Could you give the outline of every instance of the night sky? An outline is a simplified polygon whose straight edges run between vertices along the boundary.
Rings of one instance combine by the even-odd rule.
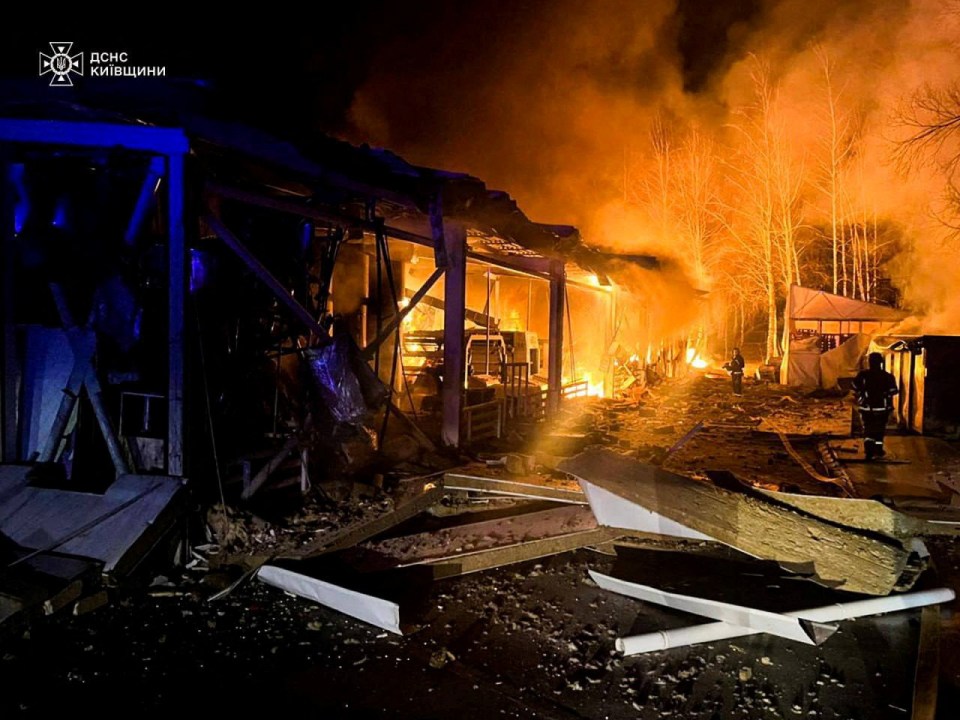
[[[176,95],[208,111],[251,122],[287,135],[315,129],[350,135],[348,112],[356,90],[368,79],[372,61],[384,45],[408,45],[410,52],[401,59],[409,73],[433,73],[442,62],[447,70],[435,90],[444,93],[444,83],[458,85],[471,79],[458,74],[457,59],[432,51],[453,33],[463,33],[465,23],[472,40],[464,59],[470,61],[481,47],[495,52],[501,36],[519,24],[542,21],[553,5],[550,0],[445,2],[433,0],[401,3],[382,0],[365,0],[347,3],[323,3],[310,11],[320,15],[317,23],[271,18],[256,22],[257,31],[238,31],[216,27],[198,28],[185,23],[170,37],[147,39],[141,30],[95,37],[60,31],[28,32],[5,40],[0,49],[0,100],[5,102],[52,97],[37,74],[37,55],[52,39],[73,41],[75,51],[127,50],[135,63],[165,65]],[[685,89],[695,92],[738,53],[732,30],[760,17],[759,0],[713,2],[678,0],[675,15],[675,36],[667,39],[681,56]],[[73,89],[56,93],[56,99],[88,99],[90,78]],[[112,87],[117,95],[127,95],[133,85],[99,79],[97,91]],[[157,84],[146,95],[165,96],[172,91]],[[636,78],[626,76],[625,82],[644,81],[639,67]]]

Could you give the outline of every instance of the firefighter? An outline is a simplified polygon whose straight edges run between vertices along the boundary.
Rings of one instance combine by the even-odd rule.
[[[856,396],[864,434],[864,454],[867,461],[885,456],[884,439],[886,427],[892,408],[892,398],[899,392],[893,375],[885,371],[883,357],[880,353],[874,352],[868,355],[868,369],[860,371],[853,382],[853,388]]]
[[[745,362],[740,352],[740,348],[734,348],[732,359],[723,365],[724,369],[730,372],[732,381],[733,393],[738,396],[742,395],[742,384],[744,372]]]

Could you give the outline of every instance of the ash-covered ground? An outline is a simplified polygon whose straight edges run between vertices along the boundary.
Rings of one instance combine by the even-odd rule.
[[[839,632],[818,648],[762,634],[625,658],[613,648],[617,636],[698,623],[700,619],[602,591],[588,578],[588,569],[630,576],[652,585],[777,610],[824,604],[842,596],[715,546],[648,543],[647,547],[586,549],[423,585],[406,636],[397,636],[249,579],[224,598],[210,601],[212,590],[223,585],[223,558],[268,553],[307,542],[319,532],[388,508],[389,498],[345,499],[338,507],[303,509],[286,521],[234,514],[230,523],[234,535],[199,552],[207,560],[173,572],[154,570],[141,583],[113,591],[111,603],[83,616],[53,615],[0,642],[0,717],[98,714],[102,716],[236,715],[300,712],[306,717],[466,718],[910,718],[919,632],[919,610],[843,622]],[[595,402],[569,418],[569,423],[641,454],[661,454],[702,418],[712,426],[665,460],[668,467],[691,474],[718,467],[768,478],[767,467],[799,486],[809,481],[780,445],[755,442],[747,427],[772,420],[786,432],[800,432],[802,424],[849,422],[849,405],[840,397],[815,398],[767,386],[749,385],[745,398],[734,398],[724,381],[698,377],[654,388],[640,409]],[[960,628],[953,605],[942,608],[940,718],[956,717],[960,709]],[[920,581],[923,586],[960,585],[953,539],[928,541],[935,565]],[[798,450],[816,462],[815,446],[799,444]]]

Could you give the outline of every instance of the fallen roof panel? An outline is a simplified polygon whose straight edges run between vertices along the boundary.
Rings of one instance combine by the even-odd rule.
[[[593,448],[560,463],[559,469],[618,496],[636,507],[636,515],[651,512],[755,557],[774,560],[786,567],[810,569],[818,582],[851,591],[879,595],[910,588],[926,561],[911,550],[910,543],[829,522],[763,498],[723,489],[710,483],[698,481],[632,459],[607,449]]]
[[[167,512],[183,486],[182,479],[163,476],[124,475],[112,484],[103,495],[30,486],[21,473],[0,474],[0,532],[22,547],[34,550],[52,550],[103,561],[105,572],[123,572],[138,559],[144,539],[150,547],[164,527],[163,519],[172,520]]]

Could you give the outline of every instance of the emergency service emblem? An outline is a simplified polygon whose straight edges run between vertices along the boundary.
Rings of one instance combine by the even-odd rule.
[[[69,87],[73,86],[71,75],[75,74],[79,76],[83,76],[83,52],[71,56],[72,42],[50,42],[51,54],[39,52],[39,75],[42,77],[49,74],[51,75],[49,86],[64,86]]]

